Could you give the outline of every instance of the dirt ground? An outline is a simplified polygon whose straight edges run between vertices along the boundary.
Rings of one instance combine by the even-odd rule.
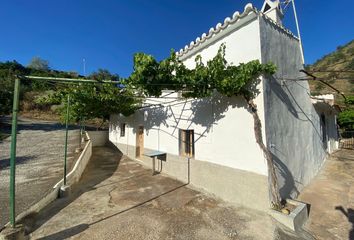
[[[300,195],[300,200],[311,204],[309,221],[305,227],[318,239],[329,240],[354,240],[354,150],[340,150],[332,155],[326,162],[319,175],[304,189]]]
[[[152,176],[151,170],[143,167],[138,163],[124,156],[115,149],[106,147],[93,148],[93,155],[79,186],[74,187],[74,191],[70,197],[58,200],[44,210],[31,221],[31,239],[121,239],[164,239],[216,239],[220,240],[225,239],[305,239],[293,235],[277,227],[273,220],[266,213],[230,205],[210,195],[191,189],[184,183],[160,174]]]
[[[21,111],[20,116],[24,119],[29,119],[41,121],[58,122],[62,121],[61,120],[61,116],[57,113],[50,111],[42,111],[37,109],[33,109],[29,111]],[[85,120],[84,125],[90,130],[95,130],[98,128],[103,130],[107,130],[109,127],[109,122],[107,121],[106,120],[103,124],[101,119],[94,118],[96,119],[93,119]]]
[[[27,209],[40,199],[62,178],[63,174],[64,146],[65,127],[59,124],[51,122],[25,119],[21,118],[18,123],[16,170],[16,215]],[[9,221],[9,197],[10,165],[10,144],[11,138],[9,137],[0,142],[0,228]],[[69,135],[68,168],[70,168],[75,157],[74,151],[79,144],[79,130],[70,130]],[[7,125],[11,127],[9,118],[2,118],[2,127]]]

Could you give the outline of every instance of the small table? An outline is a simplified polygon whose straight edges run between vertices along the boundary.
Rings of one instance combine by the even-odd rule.
[[[149,151],[142,154],[145,156],[147,156],[152,158],[152,175],[155,175],[156,174],[155,167],[155,161],[158,156],[166,156],[166,153],[165,152],[155,151]]]

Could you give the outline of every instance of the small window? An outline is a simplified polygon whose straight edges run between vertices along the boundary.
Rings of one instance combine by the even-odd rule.
[[[180,156],[189,157],[194,157],[194,130],[184,130],[180,129],[179,132],[179,152]]]
[[[126,124],[124,123],[122,123],[120,127],[120,136],[123,137],[125,136],[125,130]]]

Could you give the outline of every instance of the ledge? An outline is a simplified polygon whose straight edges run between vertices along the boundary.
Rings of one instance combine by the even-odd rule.
[[[276,220],[287,227],[296,232],[299,231],[306,222],[308,219],[308,215],[307,204],[299,201],[288,199],[286,201],[291,204],[297,207],[287,215],[281,212],[274,210],[270,210],[270,215]]]
[[[81,176],[87,165],[87,164],[91,157],[92,153],[92,143],[90,137],[86,131],[86,143],[84,148],[76,162],[73,168],[67,175],[67,182],[69,186],[70,186],[76,183],[80,180]],[[36,214],[58,198],[60,191],[60,189],[63,185],[63,178],[59,182],[54,185],[52,191],[45,196],[35,204],[25,211],[16,216],[16,223],[24,222],[26,218],[30,218],[32,216]],[[0,233],[0,239],[7,239],[4,234],[10,231],[12,228],[8,222]],[[27,228],[24,226],[26,233]],[[23,239],[21,238],[12,238],[15,239]]]

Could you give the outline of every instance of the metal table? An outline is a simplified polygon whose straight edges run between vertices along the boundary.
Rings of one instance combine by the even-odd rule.
[[[160,156],[166,156],[166,153],[165,152],[157,151],[149,151],[142,154],[145,156],[147,156],[151,158],[152,160],[152,173],[154,176],[157,172],[155,170],[155,162],[157,157]]]

